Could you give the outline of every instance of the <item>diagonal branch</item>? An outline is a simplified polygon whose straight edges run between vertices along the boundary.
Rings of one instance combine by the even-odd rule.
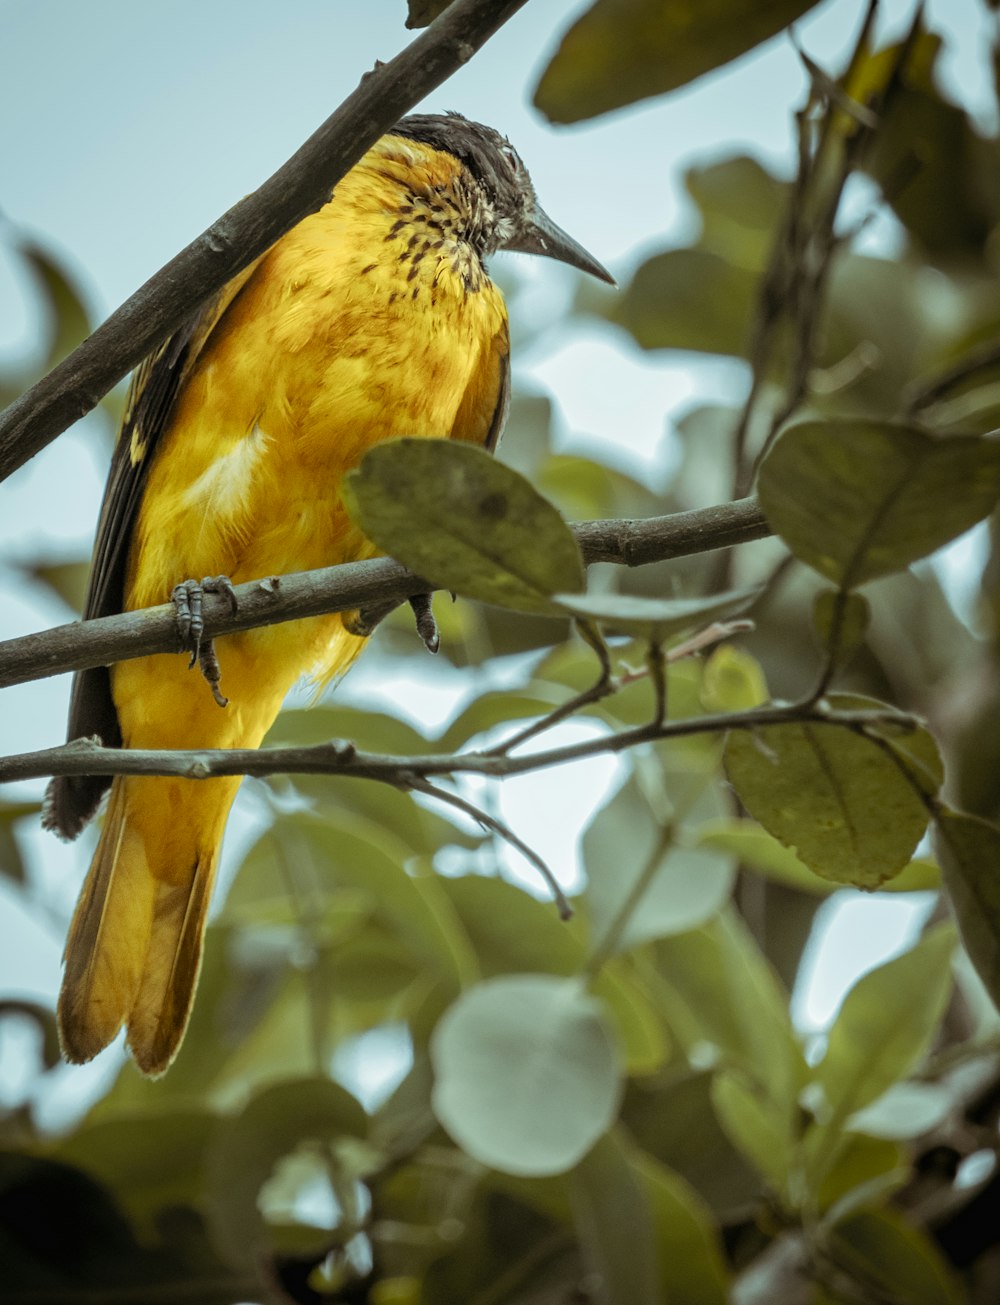
[[[0,415],[0,478],[4,479],[97,404],[107,391],[175,330],[213,294],[296,223],[325,202],[336,183],[399,118],[457,70],[526,2],[522,0],[455,0],[438,18],[391,61],[377,66],[300,149],[254,193],[237,203],[149,280],[67,358]]]
[[[248,582],[236,587],[239,608],[234,614],[226,601],[208,595],[205,606],[205,638],[210,638],[284,621],[404,600],[412,594],[428,592],[428,584],[389,558],[378,559]],[[155,653],[179,651],[174,606],[164,605],[84,622],[76,622],[0,643],[0,687]],[[772,532],[757,502],[750,498],[728,504],[639,521],[615,520],[585,522],[573,527],[586,563],[602,561],[632,566],[704,552],[764,537]]]

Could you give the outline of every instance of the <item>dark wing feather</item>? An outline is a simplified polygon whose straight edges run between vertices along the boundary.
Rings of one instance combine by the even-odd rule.
[[[191,354],[192,340],[203,317],[201,312],[142,363],[134,373],[102,503],[83,617],[87,620],[123,611],[125,576],[131,538],[155,448],[165,429]],[[68,728],[68,739],[98,736],[106,746],[120,747],[122,739],[112,696],[109,667],[103,666],[77,672],[73,681]],[[69,839],[76,836],[91,816],[112,779],[108,776],[55,777],[47,790],[44,824]]]
[[[508,418],[511,399],[511,381],[510,358],[509,353],[503,356],[501,363],[499,388],[497,401],[485,442],[485,449],[491,453],[495,452]]]
[[[84,611],[85,620],[122,612],[130,544],[148,474],[180,390],[208,339],[262,261],[257,258],[202,307],[190,320],[142,363],[133,375],[102,505]],[[68,728],[68,739],[98,736],[106,746],[119,747],[123,741],[112,695],[109,667],[97,667],[78,672],[73,681]],[[111,780],[105,776],[55,777],[47,791],[43,823],[66,838],[74,838],[93,814]]]

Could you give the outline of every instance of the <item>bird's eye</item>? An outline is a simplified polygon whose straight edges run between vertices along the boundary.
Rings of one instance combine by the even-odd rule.
[[[509,166],[512,172],[516,176],[521,172],[522,168],[521,160],[512,146],[505,141],[500,147],[500,153]]]

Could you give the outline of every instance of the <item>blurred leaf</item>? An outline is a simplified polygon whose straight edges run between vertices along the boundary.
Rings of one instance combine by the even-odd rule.
[[[941,39],[935,33],[923,32],[900,85],[891,98],[863,166],[885,190],[887,200],[901,222],[929,256],[939,261],[972,260],[981,252],[1000,215],[1000,195],[995,179],[998,168],[997,141],[981,136],[964,110],[944,100],[935,84],[934,66]],[[872,61],[890,54],[891,50],[876,53]],[[948,205],[940,204],[941,195],[948,195]]]
[[[630,1160],[636,1174],[641,1180],[652,1219],[657,1247],[663,1296],[670,1305],[727,1305],[727,1274],[713,1216],[698,1193],[678,1174],[671,1171],[644,1151],[633,1149]]]
[[[842,667],[849,661],[864,641],[870,620],[870,605],[863,595],[835,590],[825,589],[816,594],[813,607],[813,623],[822,647],[832,656],[837,667]]]
[[[260,1189],[281,1158],[292,1153],[304,1141],[320,1141],[328,1144],[332,1152],[347,1139],[366,1139],[368,1132],[368,1117],[362,1106],[341,1086],[329,1080],[309,1079],[280,1082],[260,1090],[239,1114],[221,1122],[207,1154],[205,1200],[214,1242],[232,1267],[251,1269],[263,1267],[268,1249],[266,1229],[257,1199]]]
[[[0,1001],[0,1021],[7,1017],[24,1019],[35,1025],[40,1037],[40,1059],[43,1072],[53,1068],[61,1063],[60,1043],[54,1013],[49,1007],[25,998],[3,997]]]
[[[456,878],[441,878],[440,885],[455,907],[471,941],[484,977],[521,972],[546,973],[568,977],[582,972],[589,953],[577,921],[560,922],[551,905],[502,880],[478,875],[468,875]],[[628,1069],[632,1073],[652,1072],[666,1059],[667,1045],[664,1028],[647,996],[621,967],[611,963],[604,966],[591,988],[605,1004]]]
[[[34,242],[27,241],[20,244],[20,252],[32,270],[43,293],[50,316],[49,336],[46,356],[42,372],[48,372],[80,343],[91,331],[89,316],[78,291],[65,271],[51,255]]]
[[[768,700],[768,688],[762,667],[754,657],[745,651],[727,644],[714,649],[705,663],[702,681],[702,700],[707,710],[715,712],[728,712],[752,709]]]
[[[285,864],[288,885],[304,905],[299,910],[314,911],[336,889],[350,888],[364,893],[397,940],[455,991],[477,975],[476,960],[435,875],[411,875],[405,867],[411,856],[406,846],[370,822],[341,817],[336,824],[304,813],[280,817],[258,843],[260,850],[244,868],[247,873],[274,875],[275,885],[283,881]],[[234,882],[229,901],[235,905],[259,890],[241,886],[242,870]]]
[[[37,816],[41,809],[40,802],[0,802],[0,874],[16,883],[22,884],[26,883],[26,869],[14,828],[18,821],[29,816]]]
[[[807,867],[795,854],[753,821],[741,819],[722,819],[699,826],[698,833],[700,843],[729,853],[738,858],[742,865],[779,883],[810,893],[826,896],[838,889],[836,882],[821,878]],[[940,871],[933,861],[926,859],[912,860],[895,878],[880,886],[880,891],[900,892],[933,891],[940,887]]]
[[[924,794],[933,795],[942,778],[942,764],[931,736],[921,729],[904,736],[881,734],[878,742],[836,724],[811,723],[774,726],[747,732],[731,732],[725,748],[726,773],[749,813],[815,872],[841,883],[875,889],[907,865],[928,823]],[[837,710],[876,710],[879,704],[856,696],[835,694],[829,696],[830,707]]]
[[[595,621],[615,632],[624,633],[658,644],[666,643],[693,629],[711,624],[715,620],[742,610],[758,596],[760,591],[755,588],[732,591],[706,598],[654,599],[618,593],[582,594],[558,594],[553,601],[568,614],[581,619]]]
[[[558,454],[547,457],[532,478],[534,484],[570,521],[598,518],[651,516],[662,510],[662,501],[645,485],[620,471],[587,457],[568,454]]]
[[[360,467],[346,476],[342,488],[349,511],[368,536],[380,547],[433,584],[485,602],[529,612],[551,611],[550,594],[584,589],[584,572],[575,538],[555,509],[521,476],[480,449],[443,438],[390,440],[369,450]]]
[[[492,731],[497,725],[516,722],[544,715],[563,702],[568,694],[546,691],[549,687],[534,683],[527,692],[523,688],[513,692],[498,690],[480,695],[462,709],[438,738],[437,743],[443,752],[455,752],[477,735]]]
[[[847,1127],[854,1131],[889,1140],[901,1140],[914,1138],[942,1125],[957,1104],[954,1094],[941,1084],[917,1082],[897,1082],[888,1088],[881,1096],[849,1117]]]
[[[689,1071],[676,1064],[669,1075],[629,1082],[621,1119],[644,1153],[681,1174],[709,1204],[722,1222],[738,1222],[753,1206],[760,1196],[760,1180],[720,1127],[709,1093],[715,1073]]]
[[[773,243],[775,230],[782,217],[789,189],[788,184],[779,180],[758,161],[750,157],[738,155],[687,169],[684,179],[685,187],[697,205],[702,222],[699,246],[731,258],[737,263],[763,271]]]
[[[816,0],[714,0],[710,4],[679,0],[666,7],[657,0],[597,0],[563,36],[559,49],[544,72],[534,95],[535,106],[553,122],[574,122],[675,89],[732,60],[779,32],[812,7]]]
[[[994,1003],[1000,1008],[1000,858],[1000,828],[979,818],[943,808],[936,814],[935,841],[946,890],[954,910],[963,943],[978,974]]]
[[[788,429],[763,461],[757,491],[768,520],[795,555],[839,586],[851,589],[909,565],[955,538],[992,510],[1000,493],[1000,440],[967,436],[937,437],[917,428],[865,421],[804,422]]]
[[[873,1205],[882,1203],[891,1194],[911,1180],[912,1171],[907,1157],[897,1142],[849,1132],[842,1137],[835,1157],[815,1190],[816,1207],[832,1223]]]
[[[723,906],[731,894],[735,870],[731,858],[703,849],[680,846],[670,837],[664,846],[664,833],[634,779],[630,780],[594,815],[583,836],[583,854],[588,882],[586,894],[593,937],[599,943],[634,893],[653,856],[658,855],[658,865],[619,936],[616,951],[626,951],[658,937],[680,933],[704,923]]]
[[[826,1053],[815,1072],[815,1080],[822,1089],[835,1126],[879,1097],[918,1066],[931,1045],[951,989],[951,960],[955,945],[955,930],[949,922],[931,929],[912,949],[863,976],[847,994],[828,1036]]]
[[[758,288],[758,274],[705,249],[672,249],[651,257],[637,269],[631,281],[612,306],[613,320],[626,329],[641,347],[648,350],[663,348],[742,357],[747,356]]]
[[[513,975],[477,984],[455,1002],[436,1028],[430,1048],[436,1077],[433,1099],[435,1114],[451,1136],[472,1157],[503,1172],[538,1176],[563,1172],[577,1163],[616,1118],[622,1089],[617,1051],[606,1028],[600,1005],[578,982],[544,975]]]
[[[743,1070],[771,1099],[786,1109],[790,1123],[805,1076],[805,1065],[789,1019],[787,995],[743,922],[728,908],[706,926],[656,943],[656,953],[665,1011],[673,1031],[694,1058],[704,1065],[706,1047],[718,1048],[717,1062]]]
[[[712,1084],[712,1102],[720,1123],[732,1142],[756,1168],[764,1181],[774,1192],[787,1201],[791,1175],[797,1163],[797,1140],[788,1127],[788,1111],[777,1104],[740,1074],[723,1071],[715,1075]]]
[[[888,1210],[860,1212],[836,1225],[831,1234],[837,1256],[842,1257],[886,1296],[910,1305],[964,1305],[967,1299],[957,1279],[936,1246],[924,1232],[908,1223],[900,1213]]]
[[[218,1122],[214,1113],[202,1109],[169,1107],[137,1116],[119,1116],[85,1124],[56,1146],[55,1156],[88,1172],[113,1192],[137,1224],[138,1230],[148,1236],[156,1227],[163,1210],[173,1206],[197,1207],[201,1199],[204,1159],[209,1140]]]
[[[658,1305],[666,1299],[662,1291],[652,1216],[646,1186],[635,1172],[623,1141],[613,1131],[600,1138],[571,1173],[570,1182],[578,1243],[585,1264],[598,1281],[597,1298],[603,1305]]]
[[[82,612],[90,569],[90,562],[87,560],[58,563],[40,563],[22,568],[26,575],[48,587],[76,613]]]
[[[265,738],[265,746],[306,746],[340,740],[350,741],[360,750],[406,755],[424,753],[434,749],[431,740],[411,723],[383,712],[361,709],[342,703],[333,704],[324,703],[307,709],[288,709],[280,713]]]

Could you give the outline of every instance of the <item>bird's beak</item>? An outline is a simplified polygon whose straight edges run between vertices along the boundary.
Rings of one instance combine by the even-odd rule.
[[[588,251],[561,228],[536,204],[527,225],[514,237],[503,245],[503,249],[542,255],[564,262],[613,286],[617,285],[615,279]]]

